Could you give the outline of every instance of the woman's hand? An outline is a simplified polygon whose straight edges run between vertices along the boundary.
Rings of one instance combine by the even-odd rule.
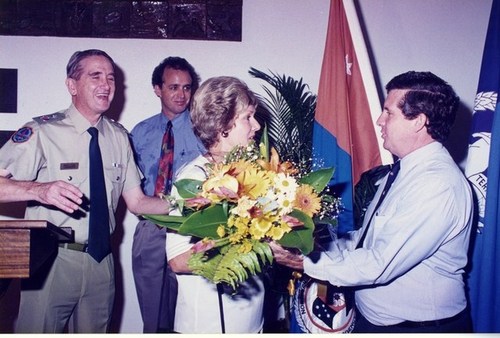
[[[192,254],[192,252],[193,251],[189,250],[177,256],[172,259],[168,260],[168,263],[172,271],[177,274],[188,274],[192,273],[191,269],[188,266],[188,261]]]
[[[284,248],[276,242],[270,242],[269,244],[273,252],[274,258],[278,263],[291,268],[295,270],[303,271],[303,261],[304,257],[302,254],[294,253]]]

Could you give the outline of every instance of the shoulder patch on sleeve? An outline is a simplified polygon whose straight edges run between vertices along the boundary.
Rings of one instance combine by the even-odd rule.
[[[65,114],[61,112],[57,112],[57,113],[50,114],[36,117],[33,118],[33,120],[40,124],[57,121],[63,120],[65,118]]]
[[[25,142],[30,139],[30,138],[33,134],[33,129],[30,127],[23,127],[19,129],[12,135],[11,140],[15,143],[21,143]]]

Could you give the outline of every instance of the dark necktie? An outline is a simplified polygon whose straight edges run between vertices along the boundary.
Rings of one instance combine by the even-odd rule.
[[[162,194],[169,194],[171,189],[172,183],[174,151],[174,140],[172,128],[172,123],[170,120],[167,124],[167,127],[163,137],[161,149],[159,165],[157,178],[155,186],[155,196]]]
[[[370,223],[377,210],[380,206],[382,202],[385,198],[387,194],[387,193],[392,185],[398,174],[400,169],[400,162],[399,160],[393,164],[390,172],[389,173],[387,180],[380,197],[373,211],[367,224],[363,234],[358,243],[357,248],[359,248],[363,246]]]
[[[90,142],[89,151],[89,157],[90,168],[89,172],[90,184],[90,206],[89,227],[88,252],[98,263],[111,252],[110,243],[109,215],[103,167],[102,159],[98,141],[98,130],[94,127],[90,127],[88,131],[92,137]]]

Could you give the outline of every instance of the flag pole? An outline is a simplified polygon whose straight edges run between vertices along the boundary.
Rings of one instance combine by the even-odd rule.
[[[353,43],[355,47],[357,59],[360,68],[368,102],[371,117],[374,127],[376,127],[376,121],[381,112],[382,104],[380,100],[374,76],[366,76],[366,74],[373,75],[370,59],[363,34],[361,28],[355,5],[353,0],[343,0],[344,7],[352,38]],[[390,152],[383,148],[383,141],[379,132],[377,134],[377,138],[382,164],[390,164],[394,162],[392,155]]]

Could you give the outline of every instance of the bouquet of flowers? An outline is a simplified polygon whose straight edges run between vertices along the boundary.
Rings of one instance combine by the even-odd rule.
[[[315,218],[325,222],[334,222],[339,208],[340,200],[324,192],[334,172],[332,168],[322,169],[304,174],[288,161],[280,162],[278,155],[274,148],[269,152],[267,143],[256,144],[252,143],[245,147],[237,147],[226,156],[223,163],[211,163],[207,168],[208,178],[204,181],[188,179],[178,180],[175,185],[182,199],[172,201],[182,212],[182,216],[158,215],[144,215],[144,217],[161,226],[165,226],[183,235],[189,235],[201,238],[192,248],[193,254],[188,261],[188,265],[194,274],[200,275],[215,283],[226,282],[235,289],[239,283],[243,282],[251,275],[261,272],[264,265],[273,262],[273,255],[268,243],[273,240],[285,247],[298,249],[304,254],[311,253],[314,244],[313,235]]]

